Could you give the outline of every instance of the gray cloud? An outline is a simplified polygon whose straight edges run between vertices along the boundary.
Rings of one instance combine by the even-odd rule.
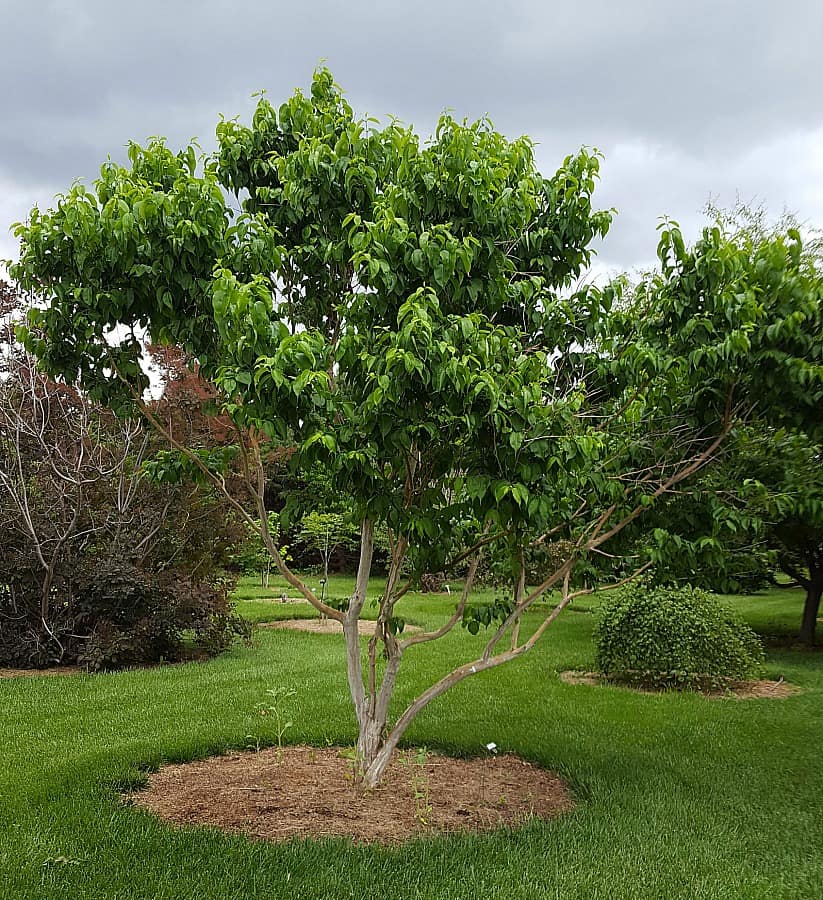
[[[604,266],[626,267],[648,262],[653,254],[657,216],[668,212],[696,231],[701,208],[710,194],[729,204],[737,196],[763,198],[777,214],[786,203],[803,217],[823,220],[821,189],[823,106],[819,101],[823,5],[816,0],[718,2],[714,0],[590,0],[584,5],[552,0],[382,2],[307,0],[301,4],[251,0],[197,0],[122,2],[99,0],[0,0],[6,35],[0,66],[4,95],[0,117],[0,256],[14,252],[4,226],[80,177],[91,181],[105,157],[123,158],[126,141],[162,133],[175,145],[196,136],[209,147],[218,114],[249,116],[252,92],[266,88],[274,102],[309,82],[312,69],[325,57],[356,109],[381,116],[393,113],[428,133],[444,106],[470,119],[487,113],[509,135],[529,133],[538,141],[538,160],[547,171],[582,142],[606,152],[600,200],[622,212],[601,252]]]

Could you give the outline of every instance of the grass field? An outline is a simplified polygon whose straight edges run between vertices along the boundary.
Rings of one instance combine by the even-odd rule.
[[[823,890],[823,653],[770,649],[767,673],[801,685],[803,693],[785,700],[711,701],[697,695],[643,695],[611,687],[567,686],[558,680],[557,671],[592,666],[590,602],[567,611],[530,657],[464,683],[431,705],[411,728],[407,742],[464,755],[478,754],[488,741],[565,774],[575,789],[579,807],[561,819],[508,833],[431,839],[392,849],[359,848],[341,840],[268,845],[203,829],[176,830],[118,801],[117,790],[140,784],[145,772],[167,761],[178,761],[272,741],[255,709],[274,685],[287,685],[297,692],[288,700],[289,742],[352,744],[355,736],[343,671],[342,640],[332,637],[259,629],[252,647],[237,647],[214,661],[96,676],[57,676],[0,680],[0,898],[238,898],[586,898],[821,898]],[[447,668],[475,653],[482,639],[458,630],[442,641],[409,651],[401,677],[398,705]],[[735,600],[756,628],[772,633],[796,628],[801,612],[798,592],[778,591]],[[238,590],[240,612],[255,621],[309,614],[309,608],[257,599],[264,593],[249,579]],[[440,622],[447,610],[445,599],[412,595],[403,600],[408,621],[427,626]],[[331,595],[344,596],[352,582],[334,578]],[[273,580],[269,596],[280,596],[279,582]]]

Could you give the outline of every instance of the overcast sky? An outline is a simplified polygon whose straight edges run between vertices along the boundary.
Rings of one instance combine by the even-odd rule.
[[[620,213],[599,255],[599,268],[629,269],[653,262],[658,218],[665,214],[680,221],[690,236],[697,234],[708,198],[728,207],[738,198],[764,203],[776,217],[786,207],[811,224],[823,225],[823,2],[819,0],[514,0],[493,3],[482,0],[338,0],[164,0],[0,0],[3,39],[0,59],[0,258],[17,252],[7,226],[36,205],[45,207],[77,177],[90,184],[105,157],[123,159],[125,142],[163,134],[175,146],[196,136],[205,148],[213,146],[214,125],[220,113],[247,121],[254,106],[250,94],[264,88],[275,104],[309,83],[313,69],[324,59],[357,111],[378,116],[394,114],[427,135],[443,108],[470,119],[486,114],[510,137],[525,133],[536,139],[538,164],[546,174],[583,143],[605,153],[598,203]]]

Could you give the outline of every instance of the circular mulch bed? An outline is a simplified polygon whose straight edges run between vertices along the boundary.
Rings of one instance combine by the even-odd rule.
[[[520,825],[530,818],[550,819],[574,808],[569,786],[557,775],[512,755],[478,759],[460,759],[405,750],[397,753],[379,787],[363,792],[353,785],[351,760],[338,748],[289,747],[234,754],[164,767],[148,777],[148,788],[125,796],[127,800],[178,826],[200,825],[244,833],[254,838],[277,841],[299,838],[349,837],[356,842],[392,844],[433,833],[489,830]]]
[[[300,631],[318,634],[342,634],[342,625],[335,619],[323,619],[291,619],[272,622],[259,623],[259,627]],[[375,622],[371,620],[358,620],[358,631],[361,636],[372,636],[375,631]],[[406,624],[403,633],[414,633],[422,631],[420,627]]]
[[[799,687],[786,683],[782,679],[778,681],[762,680],[738,681],[732,682],[726,690],[699,691],[700,695],[713,699],[760,699],[764,698],[783,699],[802,692]],[[569,670],[559,673],[560,680],[569,685],[607,685],[643,693],[662,693],[662,689],[647,688],[621,684],[608,680],[598,673]]]

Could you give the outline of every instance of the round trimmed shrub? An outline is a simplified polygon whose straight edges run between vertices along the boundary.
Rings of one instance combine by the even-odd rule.
[[[601,607],[595,634],[597,667],[607,678],[658,687],[694,688],[722,687],[731,681],[755,678],[761,674],[764,658],[761,642],[755,632],[732,610],[706,591],[691,587],[655,587],[645,584],[635,584],[616,592]]]

